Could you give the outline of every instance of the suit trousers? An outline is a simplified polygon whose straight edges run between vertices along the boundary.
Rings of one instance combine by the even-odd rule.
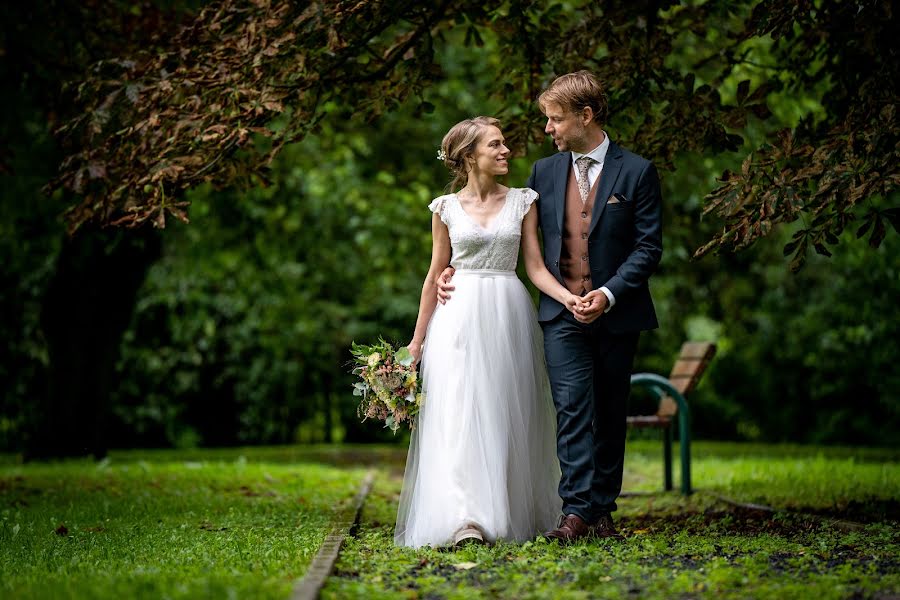
[[[564,514],[576,514],[591,524],[603,515],[616,510],[616,500],[621,493],[626,432],[627,403],[630,390],[630,378],[640,332],[612,334],[601,325],[602,316],[591,324],[581,324],[567,311],[542,324],[546,358],[554,403],[557,411],[557,452],[562,472],[559,488]]]

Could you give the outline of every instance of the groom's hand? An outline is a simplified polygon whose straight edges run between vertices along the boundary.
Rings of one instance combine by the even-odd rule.
[[[607,308],[609,304],[609,299],[601,290],[595,289],[582,297],[582,305],[573,313],[577,321],[584,323],[591,323],[601,316]]]
[[[437,299],[439,303],[444,304],[450,299],[450,292],[455,290],[455,286],[451,285],[450,282],[452,277],[455,272],[455,268],[447,266],[437,279]]]

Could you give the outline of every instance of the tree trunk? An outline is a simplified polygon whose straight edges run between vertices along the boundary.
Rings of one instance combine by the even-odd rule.
[[[26,445],[26,458],[34,459],[92,455],[97,459],[106,455],[108,439],[105,427],[110,408],[110,395],[115,383],[115,370],[123,335],[129,325],[136,304],[137,292],[144,281],[149,268],[161,254],[161,239],[158,232],[148,229],[127,231],[118,230],[82,231],[65,240],[42,305],[41,322],[47,344],[49,359],[46,393],[38,400],[41,404],[35,428]]]

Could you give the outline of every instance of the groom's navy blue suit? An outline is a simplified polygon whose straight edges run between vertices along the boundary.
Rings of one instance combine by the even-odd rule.
[[[658,324],[647,282],[659,263],[662,251],[659,175],[652,163],[610,142],[596,189],[587,240],[591,282],[594,288],[607,287],[615,297],[615,305],[591,324],[580,324],[562,305],[542,292],[538,314],[544,331],[545,352],[557,416],[557,446],[562,472],[559,490],[565,514],[576,514],[591,524],[605,513],[616,510],[616,499],[621,491],[626,427],[626,410],[632,366],[640,331],[656,328]],[[565,286],[559,263],[563,250],[566,192],[570,177],[574,177],[571,152],[562,152],[534,163],[527,185],[541,194],[538,202],[545,263],[549,271]],[[607,203],[614,194],[619,202]]]

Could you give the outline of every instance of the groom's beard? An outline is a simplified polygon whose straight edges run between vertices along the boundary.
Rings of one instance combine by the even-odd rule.
[[[587,147],[588,145],[586,129],[582,129],[581,131],[575,132],[574,131],[565,136],[562,136],[555,140],[554,140],[559,151],[573,151],[581,153],[587,153],[592,149]]]

